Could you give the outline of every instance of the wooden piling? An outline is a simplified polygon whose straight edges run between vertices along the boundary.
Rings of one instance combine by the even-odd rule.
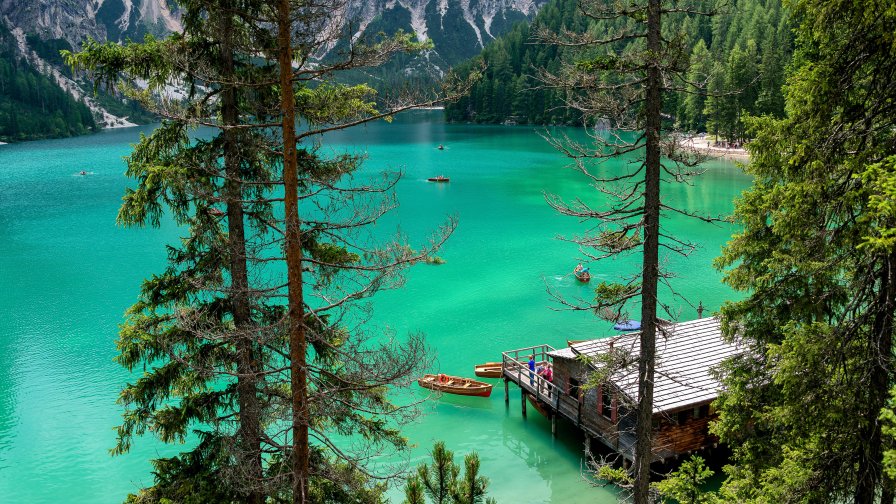
[[[505,377],[504,379],[505,397],[505,403],[509,405],[509,379]]]
[[[527,395],[526,391],[521,388],[521,406],[522,416],[525,417],[527,416],[526,406],[527,399]]]

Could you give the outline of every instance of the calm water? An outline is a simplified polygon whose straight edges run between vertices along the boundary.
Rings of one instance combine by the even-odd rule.
[[[179,231],[169,224],[157,229],[117,229],[115,217],[126,180],[123,160],[141,129],[124,129],[81,138],[0,146],[0,397],[0,494],[12,502],[120,502],[127,493],[151,482],[149,459],[172,450],[146,437],[126,456],[110,457],[120,410],[115,402],[120,386],[132,377],[114,363],[116,331],[124,310],[134,301],[142,278],[164,267],[164,244],[176,241]],[[369,153],[368,169],[402,168],[406,174],[397,189],[401,207],[381,228],[389,229],[398,224],[410,237],[420,239],[451,214],[458,217],[460,225],[440,255],[448,262],[440,266],[419,266],[410,272],[405,289],[383,293],[376,300],[376,322],[400,332],[423,331],[437,356],[436,365],[442,372],[471,375],[474,363],[500,359],[500,351],[542,343],[565,347],[565,340],[610,334],[609,325],[587,313],[557,311],[546,292],[547,285],[569,297],[590,297],[589,289],[574,283],[568,273],[581,256],[574,245],[555,239],[557,235],[582,233],[584,225],[554,213],[544,202],[542,191],[568,196],[588,194],[588,185],[531,128],[444,125],[439,112],[424,112],[387,124],[376,124],[327,138],[333,149]],[[491,494],[501,502],[577,504],[615,502],[612,491],[592,488],[579,476],[582,440],[570,425],[560,423],[558,438],[552,439],[548,422],[531,409],[527,420],[521,417],[519,391],[511,389],[510,407],[505,407],[502,386],[488,400],[445,397],[427,407],[428,414],[405,432],[416,446],[411,462],[422,461],[434,440],[444,440],[455,453],[480,452],[483,473],[491,479]],[[666,228],[703,246],[688,258],[669,257],[669,266],[679,274],[673,283],[681,293],[715,311],[730,294],[710,265],[732,230],[672,217]],[[668,201],[715,214],[731,212],[732,202],[749,181],[734,165],[714,161],[695,187],[682,186],[666,190]],[[591,265],[596,278],[612,278],[631,271],[638,258]],[[695,317],[694,309],[669,297],[684,321]],[[443,173],[452,177],[449,184],[426,183],[426,177]]]

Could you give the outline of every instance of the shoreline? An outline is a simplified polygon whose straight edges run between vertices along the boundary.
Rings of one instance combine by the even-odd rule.
[[[736,161],[749,162],[750,156],[746,149],[740,148],[730,148],[711,146],[706,135],[696,136],[685,137],[682,143],[686,146],[711,157],[727,159]]]

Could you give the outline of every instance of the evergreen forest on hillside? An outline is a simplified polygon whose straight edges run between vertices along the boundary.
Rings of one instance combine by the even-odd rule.
[[[793,38],[788,17],[779,0],[705,0],[697,4],[697,10],[717,13],[712,16],[669,15],[664,18],[663,32],[664,38],[681,40],[691,55],[687,80],[701,85],[705,93],[682,92],[670,95],[664,104],[664,112],[678,128],[689,131],[708,132],[735,141],[743,139],[745,134],[742,118],[745,114],[781,116],[785,110],[782,89],[786,68],[792,57]],[[566,30],[578,33],[605,34],[618,26],[606,20],[590,20],[579,13],[576,0],[556,0],[543,7],[531,24],[519,23],[508,33],[485,48],[482,54],[456,68],[462,76],[485,62],[487,69],[484,76],[467,97],[447,106],[447,118],[451,121],[469,121],[483,123],[582,124],[580,113],[567,107],[563,91],[544,88],[536,76],[539,68],[554,73],[561,71],[562,63],[573,63],[571,52],[553,45],[539,43],[533,38],[538,27],[557,33]],[[636,49],[635,43],[617,43],[615,49],[625,52]]]
[[[23,60],[19,59],[14,50],[15,41],[5,27],[0,24],[0,141],[13,141],[44,138],[65,137],[83,134],[96,130],[96,125],[89,109],[85,104],[74,99],[47,77],[39,73]]]

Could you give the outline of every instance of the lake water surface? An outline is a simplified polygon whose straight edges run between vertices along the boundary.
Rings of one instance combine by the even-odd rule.
[[[136,441],[131,454],[110,457],[121,410],[115,402],[122,384],[135,378],[112,361],[121,314],[135,300],[142,278],[165,267],[165,244],[176,242],[180,230],[167,223],[160,229],[120,229],[114,219],[127,181],[123,159],[145,127],[112,131],[80,138],[0,146],[0,393],[0,499],[15,502],[116,502],[151,481],[149,458],[172,453],[172,449],[148,438]],[[560,311],[546,292],[549,287],[571,298],[592,296],[589,288],[575,283],[569,273],[582,256],[576,246],[555,237],[583,233],[588,226],[554,212],[544,201],[543,192],[593,198],[594,189],[530,127],[444,125],[439,111],[413,113],[391,124],[379,123],[326,137],[327,148],[368,153],[367,170],[402,169],[406,174],[397,187],[400,208],[379,226],[386,230],[396,227],[418,241],[452,214],[460,225],[441,253],[447,264],[413,268],[403,289],[377,295],[374,321],[401,334],[422,330],[436,355],[435,371],[471,376],[474,363],[499,360],[501,351],[543,343],[562,347],[566,340],[610,335],[610,325],[585,312]],[[530,409],[528,419],[521,418],[519,391],[511,387],[510,407],[505,407],[503,389],[498,381],[491,399],[444,397],[428,405],[426,417],[404,431],[416,446],[410,462],[422,462],[435,440],[444,440],[458,455],[477,450],[493,496],[500,502],[577,504],[616,502],[612,490],[591,488],[580,475],[582,439],[569,424],[559,423],[557,438],[550,435],[550,423]],[[695,304],[700,300],[712,312],[732,295],[710,265],[733,230],[670,215],[664,224],[669,232],[703,245],[688,258],[668,257],[667,267],[676,273],[675,288]],[[718,161],[706,164],[707,172],[692,186],[665,187],[664,200],[711,214],[726,214],[750,180],[733,164]],[[636,270],[639,257],[590,265],[596,279],[613,279]],[[679,299],[662,299],[680,311],[680,321],[696,318],[696,311]],[[451,176],[449,184],[429,184],[425,178],[440,174]]]

